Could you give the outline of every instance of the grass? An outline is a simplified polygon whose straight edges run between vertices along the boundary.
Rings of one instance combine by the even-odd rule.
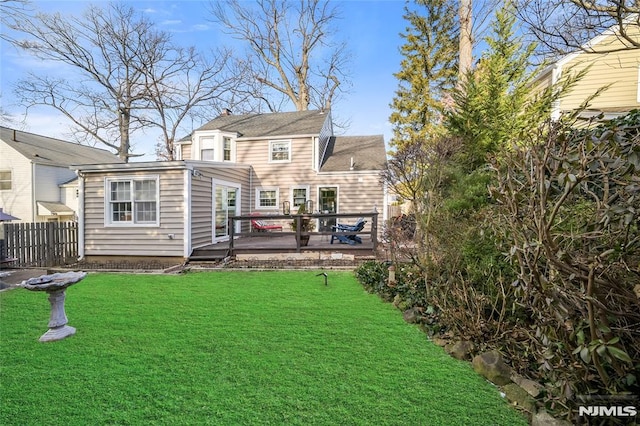
[[[430,343],[416,327],[404,323],[398,310],[365,292],[349,272],[329,272],[329,286],[314,271],[192,273],[181,276],[94,274],[67,290],[66,311],[71,326],[77,327],[77,335],[57,342],[40,343],[37,338],[46,331],[50,308],[45,294],[18,289],[0,294],[0,425],[168,424],[173,425],[217,424],[224,425],[276,424],[323,425],[483,425],[525,425],[527,421],[499,396],[497,389],[474,373],[469,364],[449,357],[442,349]]]

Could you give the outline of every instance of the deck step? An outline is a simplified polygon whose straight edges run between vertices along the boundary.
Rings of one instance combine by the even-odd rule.
[[[191,261],[223,260],[229,256],[229,248],[224,248],[222,249],[195,249],[189,259]]]

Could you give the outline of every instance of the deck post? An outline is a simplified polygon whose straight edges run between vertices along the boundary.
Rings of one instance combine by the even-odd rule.
[[[235,233],[235,219],[232,215],[228,220],[229,222],[228,227],[229,225],[229,256],[233,256],[234,235]]]
[[[294,219],[296,224],[296,253],[300,253],[301,251],[301,223],[302,225],[301,217],[300,215],[296,215]]]
[[[378,214],[380,214],[376,211],[373,212],[372,218],[371,237],[373,246],[374,254],[377,249],[377,226]]]

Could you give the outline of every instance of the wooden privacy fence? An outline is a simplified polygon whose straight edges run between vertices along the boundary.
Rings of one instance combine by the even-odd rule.
[[[62,266],[76,261],[78,256],[78,227],[76,222],[41,222],[39,223],[30,223],[0,224],[3,228],[3,232],[0,236],[0,245],[4,246],[1,252],[5,257],[18,259],[11,265],[22,267],[43,267]]]

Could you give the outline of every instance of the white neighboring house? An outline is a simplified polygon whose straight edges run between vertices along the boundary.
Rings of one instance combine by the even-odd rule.
[[[78,205],[78,180],[75,172],[70,169],[70,165],[79,165],[113,163],[124,163],[121,159],[105,150],[77,144],[0,126],[0,207],[4,212],[19,218],[21,222],[65,221],[76,220]]]

